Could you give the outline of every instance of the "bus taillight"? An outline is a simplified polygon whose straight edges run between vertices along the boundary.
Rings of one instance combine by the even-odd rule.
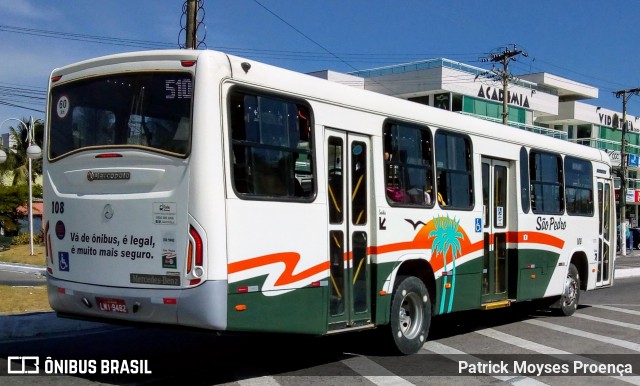
[[[188,249],[187,268],[187,273],[192,273],[193,270],[193,275],[199,278],[203,273],[203,247],[202,238],[193,226],[190,226],[189,233],[191,237],[189,241]]]
[[[44,233],[45,253],[45,262],[47,257],[49,257],[52,265],[53,263],[53,258],[52,249],[51,238],[49,234],[49,221],[46,221],[44,229]]]

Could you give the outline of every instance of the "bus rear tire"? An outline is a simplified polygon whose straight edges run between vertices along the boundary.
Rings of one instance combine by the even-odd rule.
[[[561,315],[566,316],[571,316],[576,310],[578,306],[580,294],[580,279],[578,271],[574,264],[570,264],[564,286],[563,293],[560,299],[560,306],[558,310]]]
[[[390,324],[389,328],[395,348],[401,354],[413,354],[419,351],[425,342],[428,334],[431,320],[431,304],[428,292],[426,286],[420,279],[411,276],[407,277],[402,276],[397,278],[391,304]]]

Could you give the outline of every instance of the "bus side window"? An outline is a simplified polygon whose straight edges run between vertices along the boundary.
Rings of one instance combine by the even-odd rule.
[[[564,214],[564,184],[562,159],[560,155],[553,153],[531,150],[529,155],[529,159],[531,195],[531,206],[533,213],[548,214]]]
[[[438,130],[435,135],[435,147],[437,182],[437,199],[441,207],[446,207],[452,209],[468,210],[473,208],[474,204],[473,179],[473,174],[471,141],[468,136],[442,130]]]
[[[386,193],[388,201],[393,204],[405,204],[411,206],[422,206],[431,207],[433,202],[433,182],[431,132],[427,127],[419,127],[407,124],[394,122],[385,124],[383,132],[383,146],[385,171]]]
[[[315,186],[313,147],[310,117],[310,109],[305,105],[281,99],[277,97],[254,95],[239,91],[233,91],[230,96],[230,111],[233,176],[232,180],[236,192],[243,198],[292,199],[309,201],[313,198]]]

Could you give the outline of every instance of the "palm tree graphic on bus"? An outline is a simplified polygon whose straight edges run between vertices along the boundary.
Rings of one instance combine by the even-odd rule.
[[[453,299],[455,287],[456,274],[456,258],[462,254],[462,248],[460,240],[463,240],[465,236],[459,229],[459,220],[451,219],[448,215],[436,217],[432,220],[434,229],[429,232],[428,237],[433,238],[432,245],[433,255],[437,257],[439,254],[443,260],[443,271],[447,272],[447,256],[450,249],[451,253],[451,272],[452,276],[451,283],[451,289],[449,293],[449,302],[447,312],[450,312],[453,304]],[[448,281],[448,276],[443,276],[443,296],[440,305],[440,313],[443,313],[445,305],[445,298],[444,294],[446,290]]]

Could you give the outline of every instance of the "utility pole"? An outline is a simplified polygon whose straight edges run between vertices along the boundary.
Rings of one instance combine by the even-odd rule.
[[[516,61],[516,56],[521,55],[527,58],[528,54],[522,50],[516,49],[516,45],[514,43],[511,48],[507,47],[503,48],[501,53],[495,54],[491,54],[489,58],[484,58],[480,60],[487,63],[488,61],[502,63],[503,69],[501,70],[493,71],[496,77],[502,81],[503,87],[503,102],[502,123],[507,126],[508,120],[508,82],[512,77],[508,70],[508,65],[511,60]]]
[[[619,201],[620,223],[619,222],[621,248],[620,248],[622,256],[626,256],[626,194],[627,174],[626,145],[627,124],[626,107],[628,99],[633,95],[638,95],[640,92],[640,88],[636,88],[632,89],[614,91],[615,97],[623,99],[623,107],[621,149],[620,158],[621,162],[620,171],[620,178],[621,184],[620,188]]]
[[[186,27],[186,36],[185,47],[188,49],[195,49],[197,46],[197,36],[196,32],[197,28],[197,0],[187,0]]]

